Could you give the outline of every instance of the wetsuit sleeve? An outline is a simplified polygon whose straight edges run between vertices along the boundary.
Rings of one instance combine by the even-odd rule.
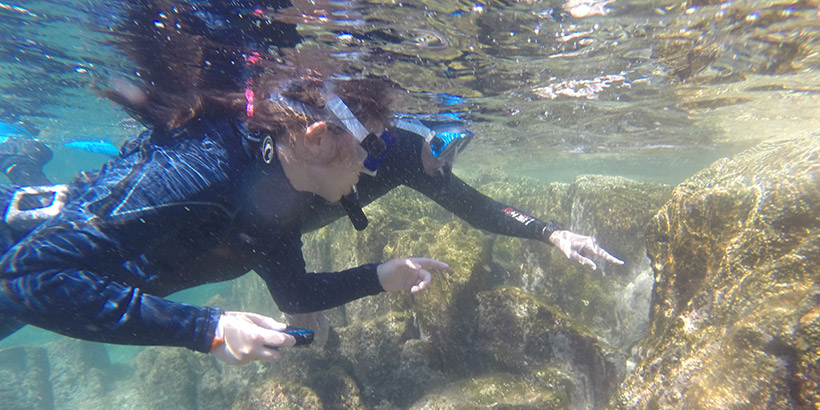
[[[173,302],[141,292],[139,288],[122,285],[88,270],[78,269],[51,269],[2,281],[2,294],[0,298],[0,306],[6,315],[9,311],[16,319],[35,326],[69,336],[92,341],[133,345],[160,345],[185,347],[202,352],[210,351],[216,325],[222,312],[215,308],[204,308]]]
[[[212,194],[203,194],[215,180],[220,180],[219,169],[208,162],[209,156],[204,151],[213,149],[204,142],[185,148],[184,153],[156,152],[154,160],[136,165],[120,162],[111,166],[98,182],[68,204],[59,215],[43,224],[8,251],[0,261],[0,313],[42,328],[86,340],[123,344],[181,346],[203,352],[209,351],[221,310],[174,302],[144,293],[140,288],[151,285],[151,278],[131,276],[123,272],[122,263],[149,249],[164,243],[165,238],[186,226],[214,220],[212,215],[218,214],[219,201],[206,201]]]
[[[302,243],[299,235],[292,235],[280,243],[263,265],[256,267],[256,272],[265,280],[272,298],[283,313],[306,313],[329,309],[366,296],[377,294],[384,291],[378,279],[376,271],[378,264],[369,264],[338,272],[324,273],[307,273],[301,250]]]
[[[407,182],[408,186],[424,194],[474,227],[498,234],[545,241],[549,243],[548,238],[553,231],[563,229],[560,223],[553,221],[545,222],[511,206],[498,202],[474,189],[451,173],[450,168],[445,168],[443,175],[432,177],[420,170],[416,171],[417,177]]]

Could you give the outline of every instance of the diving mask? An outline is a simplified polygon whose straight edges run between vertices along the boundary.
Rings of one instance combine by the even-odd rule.
[[[436,159],[443,159],[452,158],[450,154],[462,152],[474,136],[472,132],[466,129],[465,121],[453,113],[441,114],[416,115],[408,114],[397,114],[393,121],[394,127],[422,136],[430,146],[430,151]]]

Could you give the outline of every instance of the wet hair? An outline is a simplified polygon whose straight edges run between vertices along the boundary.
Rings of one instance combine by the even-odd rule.
[[[332,83],[332,89],[362,121],[377,120],[386,122],[389,116],[389,91],[393,88],[391,82],[375,79],[338,79],[330,81],[313,71],[284,65],[276,56],[238,46],[239,40],[227,45],[217,40],[195,6],[164,0],[140,0],[129,3],[127,15],[118,26],[116,46],[136,65],[135,73],[142,83],[137,84],[124,80],[113,81],[108,89],[98,91],[101,95],[119,103],[134,117],[151,129],[170,130],[180,128],[195,118],[210,117],[229,118],[246,121],[249,130],[275,136],[294,135],[316,120],[279,104],[268,97],[278,93],[287,98],[319,108],[324,106],[323,92],[328,81]],[[246,88],[254,95],[252,116],[247,108]]]
[[[286,99],[322,109],[325,104],[325,92],[328,81],[309,74],[303,74],[296,80],[291,80],[283,86],[278,86],[276,78],[263,75],[254,84],[253,90],[255,97],[253,116],[247,119],[248,130],[266,133],[273,136],[296,135],[312,123],[323,118],[312,118],[304,113],[295,111],[269,98],[277,93]],[[391,89],[386,81],[371,79],[331,80],[331,91],[342,99],[351,111],[364,123],[375,122],[386,124],[391,114],[388,108],[390,102],[389,93]]]

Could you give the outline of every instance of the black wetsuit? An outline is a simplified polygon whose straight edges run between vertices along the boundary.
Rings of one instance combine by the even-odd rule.
[[[132,144],[135,148],[108,163],[91,179],[78,178],[71,186],[69,201],[58,216],[45,221],[14,245],[0,258],[0,313],[6,328],[25,323],[86,340],[126,344],[182,346],[204,352],[209,352],[220,310],[172,302],[161,297],[183,289],[238,277],[253,269],[267,282],[271,295],[284,313],[318,312],[382,290],[373,264],[335,273],[307,274],[301,251],[301,220],[311,198],[291,186],[277,160],[268,165],[252,158],[243,145],[244,125],[226,120],[198,120],[185,127],[176,137],[151,138],[147,132]],[[152,143],[154,139],[168,142]]]
[[[295,193],[289,185],[280,183],[272,192],[288,192],[291,198],[270,205],[272,198],[250,199],[248,191],[223,191],[220,195],[234,195],[241,200],[221,199],[234,204],[221,212],[240,212],[242,201],[257,204],[255,212],[265,214],[263,204],[267,203],[278,220],[278,229],[286,227],[288,235],[280,235],[279,241],[270,240],[266,258],[278,268],[273,270],[252,262],[257,257],[239,258],[218,257],[213,255],[230,250],[225,238],[225,222],[170,224],[152,242],[170,241],[175,247],[151,246],[152,250],[129,259],[120,253],[123,245],[113,244],[108,252],[119,252],[107,263],[122,264],[124,270],[112,275],[110,266],[96,273],[99,277],[91,281],[124,278],[134,287],[121,290],[161,296],[198,284],[228,279],[241,275],[253,267],[267,280],[270,292],[283,312],[307,312],[325,309],[380,290],[369,268],[354,269],[336,291],[329,294],[313,293],[302,287],[307,285],[299,280],[304,273],[300,239],[296,233],[297,228],[304,232],[315,230],[347,214],[340,204],[327,202],[316,195]],[[553,230],[561,228],[556,221],[545,222],[485,196],[459,179],[447,167],[441,175],[429,176],[424,172],[421,161],[422,138],[414,134],[399,131],[399,139],[375,177],[363,175],[358,185],[362,204],[368,204],[398,186],[405,185],[422,193],[474,226],[494,233],[544,241]],[[110,176],[101,182],[102,186],[117,185],[134,166],[136,152],[106,165],[101,174]],[[165,195],[176,186],[188,186],[189,182],[180,184],[179,179],[163,176],[160,180],[149,179],[147,185],[130,187],[130,191],[145,190],[141,197],[147,200],[152,192]],[[100,201],[101,192],[76,199],[69,207],[78,220],[94,217],[85,209],[89,200]],[[41,227],[35,230],[34,238],[28,238],[13,249],[14,253],[54,239],[47,228]],[[5,249],[18,241],[25,233],[6,228],[0,229]],[[0,339],[23,325],[4,315],[0,322]],[[185,205],[175,205],[185,209],[178,221],[184,221],[195,213],[212,212],[214,207],[198,204],[197,211]],[[251,243],[262,235],[250,236],[233,227],[233,242],[240,236],[246,243],[241,245],[254,252],[257,248]],[[234,171],[235,178],[249,184],[262,171],[256,170]],[[0,185],[0,204],[7,204],[16,187]],[[133,236],[155,234],[141,222],[135,225]],[[160,161],[154,172],[165,174],[163,167],[180,161]],[[49,221],[46,226],[64,226],[67,216],[61,216],[55,221]],[[149,178],[144,164],[141,170],[133,171],[142,178]],[[236,152],[234,162],[245,163],[244,153]],[[221,124],[222,130],[216,134],[236,133],[238,129],[224,130],[228,124]],[[4,270],[4,286],[11,284],[7,279],[16,276]],[[155,343],[155,341],[119,340],[124,343]],[[145,243],[130,245],[130,254],[139,249]],[[172,235],[167,231],[177,224],[179,232]],[[0,296],[0,310],[9,301]],[[273,180],[285,181],[282,175],[271,175]],[[73,239],[85,244],[85,238],[75,235]],[[5,261],[16,261],[18,257],[6,255]],[[83,257],[99,257],[98,250]],[[12,181],[23,186],[27,181],[18,179]],[[65,266],[62,256],[55,260]],[[202,315],[196,308],[190,314]],[[37,257],[56,259],[44,254]],[[72,260],[81,263],[77,254]],[[77,215],[77,207],[85,213]],[[324,291],[333,290],[323,284]],[[95,335],[81,335],[91,339]],[[35,169],[27,174],[37,174]],[[66,249],[56,249],[62,254]],[[4,261],[3,269],[9,269]],[[169,213],[172,207],[162,212]]]

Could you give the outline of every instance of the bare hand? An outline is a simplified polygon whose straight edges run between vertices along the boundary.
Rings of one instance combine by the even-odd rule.
[[[450,266],[443,262],[428,258],[412,258],[399,258],[393,259],[381,264],[376,268],[380,283],[385,291],[395,291],[408,290],[412,293],[416,293],[426,288],[429,284],[431,280],[431,275],[428,269],[448,269]]]
[[[329,334],[329,324],[326,317],[322,311],[317,312],[293,314],[286,314],[286,317],[290,325],[301,328],[309,329],[314,331],[314,340],[311,345],[321,348],[326,344]]]
[[[598,257],[603,259],[608,262],[620,265],[624,262],[616,258],[599,246],[595,238],[587,236],[576,234],[566,230],[557,230],[552,233],[549,238],[550,242],[564,253],[568,258],[577,262],[593,270],[597,270],[597,266],[591,258]]]
[[[210,353],[217,358],[229,364],[236,365],[242,365],[257,360],[273,363],[281,357],[278,348],[292,346],[296,343],[293,336],[283,333],[286,325],[266,316],[245,312],[225,312],[219,320],[215,334],[214,345]]]

